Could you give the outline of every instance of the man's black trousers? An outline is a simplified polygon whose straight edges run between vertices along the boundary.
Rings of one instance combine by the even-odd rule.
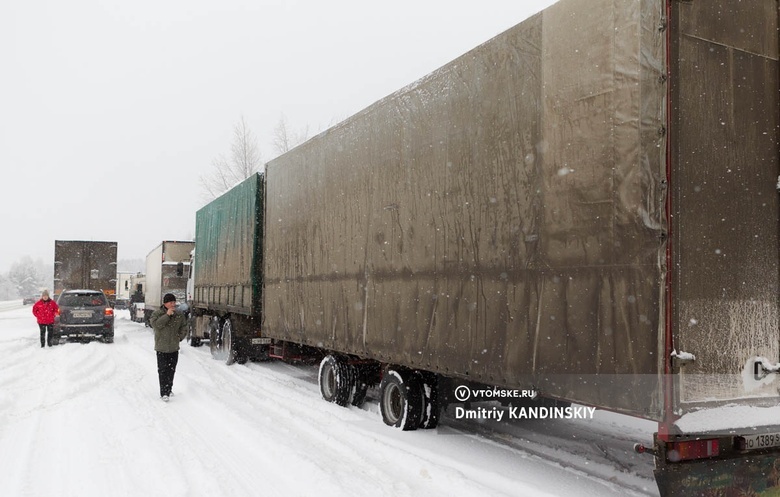
[[[177,365],[179,352],[170,352],[172,353],[161,352],[157,352],[157,360],[160,389],[160,396],[170,396],[176,368]]]

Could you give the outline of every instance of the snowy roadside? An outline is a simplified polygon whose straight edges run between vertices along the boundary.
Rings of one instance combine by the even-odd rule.
[[[41,350],[30,308],[17,302],[0,306],[0,345],[6,353],[0,359],[0,494],[12,496],[178,496],[288,495],[469,496],[603,496],[658,495],[651,477],[652,460],[629,454],[631,442],[645,439],[652,424],[607,413],[597,413],[595,420],[491,424],[465,423],[446,417],[439,429],[407,433],[384,426],[375,403],[369,402],[364,409],[344,409],[320,400],[315,368],[272,363],[227,366],[211,358],[207,347],[193,348],[183,344],[171,403],[159,401],[151,331],[142,325],[130,322],[126,311],[117,311],[115,344],[70,344]]]

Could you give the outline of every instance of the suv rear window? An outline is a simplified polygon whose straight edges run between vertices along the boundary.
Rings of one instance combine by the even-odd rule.
[[[75,293],[63,293],[58,301],[58,306],[75,307],[104,307],[108,305],[107,300],[103,294],[91,293],[83,293],[79,294]]]

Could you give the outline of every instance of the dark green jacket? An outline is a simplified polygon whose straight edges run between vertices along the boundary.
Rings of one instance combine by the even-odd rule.
[[[177,311],[171,316],[167,316],[167,310],[163,305],[151,315],[149,322],[154,330],[155,344],[155,351],[162,352],[177,352],[179,349],[179,342],[185,338],[187,334],[187,322],[186,318],[182,313]]]

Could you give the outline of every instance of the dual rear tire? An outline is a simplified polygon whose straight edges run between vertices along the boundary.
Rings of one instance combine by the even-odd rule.
[[[382,376],[379,388],[380,392],[380,410],[385,424],[407,431],[419,429],[432,429],[438,425],[440,408],[438,398],[436,375],[407,369],[388,367]],[[347,358],[330,354],[321,361],[318,376],[318,382],[323,399],[343,407],[350,405],[361,406],[365,400],[371,376],[366,367],[350,363]]]
[[[318,376],[318,381],[321,394],[324,400],[331,402],[343,407],[349,405],[352,401],[354,396],[355,374],[354,367],[345,360],[339,357],[332,355],[328,355],[321,361]]]
[[[380,410],[385,424],[407,431],[420,429],[432,429],[438,426],[440,411],[438,396],[437,382],[435,376],[423,372],[410,370],[389,368],[384,373],[380,387]]]
[[[234,344],[233,329],[232,319],[228,318],[221,320],[215,316],[210,321],[209,332],[211,339],[209,340],[211,353],[213,358],[223,361],[228,365],[232,365],[236,360],[236,356]]]

